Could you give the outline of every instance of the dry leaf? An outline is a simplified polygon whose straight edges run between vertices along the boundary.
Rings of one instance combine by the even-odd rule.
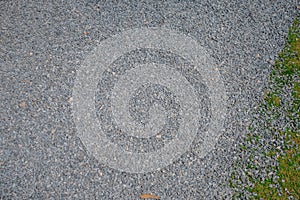
[[[140,198],[143,199],[160,199],[160,197],[155,195],[147,194],[144,194],[140,195]]]

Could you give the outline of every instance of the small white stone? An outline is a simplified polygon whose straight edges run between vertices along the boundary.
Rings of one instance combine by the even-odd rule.
[[[156,137],[156,138],[161,139],[162,135],[161,134],[157,134]]]

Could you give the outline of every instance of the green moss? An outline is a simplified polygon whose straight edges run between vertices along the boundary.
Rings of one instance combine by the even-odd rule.
[[[273,157],[277,154],[277,152],[273,150],[272,150],[268,152],[267,151],[266,156]]]
[[[288,199],[288,196],[292,195],[295,199],[299,199],[299,189],[300,185],[299,174],[296,169],[295,163],[300,161],[299,155],[291,153],[279,159],[280,164],[278,172],[279,176],[280,174],[280,179],[281,179],[279,183],[280,184],[282,189],[280,192],[274,187],[276,183],[272,180],[268,179],[264,181],[256,181],[254,187],[252,188],[247,188],[247,190],[255,194],[256,194],[256,199]]]
[[[278,158],[279,165],[277,168],[277,174],[279,178],[279,182],[281,189],[281,193],[273,186],[274,184],[272,180],[267,180],[263,182],[259,180],[254,181],[254,186],[251,190],[251,192],[255,193],[258,199],[288,199],[288,196],[292,196],[296,199],[300,199],[300,175],[299,171],[300,165],[300,157],[299,144],[300,140],[299,135],[299,93],[300,89],[299,84],[300,66],[300,38],[299,17],[298,17],[291,28],[288,35],[288,43],[286,47],[279,55],[279,58],[275,65],[271,76],[271,80],[275,84],[271,91],[267,92],[264,98],[268,108],[272,108],[276,107],[280,111],[285,110],[281,108],[281,99],[279,95],[283,86],[290,88],[293,99],[289,104],[292,107],[284,114],[289,117],[290,121],[289,123],[294,124],[294,130],[284,130],[280,133],[285,136],[286,144],[290,144],[290,148],[284,150],[284,154],[281,154]],[[273,150],[265,154],[268,156],[275,156],[277,152]],[[280,127],[271,127],[270,129],[274,131],[280,129]],[[269,114],[276,117],[276,110]],[[274,119],[270,117],[272,121]],[[272,123],[268,122],[266,123],[270,124]]]
[[[246,150],[248,148],[244,145],[240,145],[240,148],[244,150]]]
[[[281,102],[281,100],[279,96],[274,92],[267,92],[264,97],[264,98],[267,103],[269,107],[273,107],[274,106],[279,107]]]
[[[293,97],[297,100],[295,101],[299,101],[300,97],[300,93],[299,95],[300,91],[300,86],[299,82],[295,82],[293,89],[292,96],[293,94]]]
[[[284,188],[284,192],[285,194],[287,190],[295,199],[300,199],[300,173],[299,168],[300,158],[299,149],[290,149],[286,151],[286,155],[279,158],[279,164],[280,162],[278,174],[282,181],[281,182],[282,188]]]
[[[265,180],[267,181],[257,183],[254,187],[251,192],[255,193],[257,194],[256,199],[274,199],[282,200],[280,199],[285,199],[288,197],[284,194],[280,195],[275,187],[272,186],[275,184],[272,180]]]
[[[274,134],[274,138],[276,139],[275,133],[279,133],[284,140],[283,142],[286,144],[286,149],[277,149],[277,146],[267,152],[264,155],[278,160],[278,166],[270,166],[270,169],[274,169],[279,179],[274,182],[271,178],[263,181],[259,178],[253,177],[248,172],[248,180],[254,185],[245,187],[244,190],[249,191],[255,199],[289,199],[289,196],[293,196],[296,199],[300,199],[300,152],[299,148],[300,142],[300,121],[300,93],[299,79],[300,73],[300,26],[299,22],[300,17],[299,15],[290,29],[287,40],[287,45],[279,55],[278,59],[275,63],[270,78],[271,85],[264,96],[264,101],[260,106],[260,113],[264,122],[257,125],[255,131],[262,134],[270,133]],[[258,141],[259,137],[254,134],[254,128],[249,127],[250,133],[247,135],[246,142]],[[250,162],[247,163],[246,169],[256,169],[256,161],[251,154],[249,157]],[[287,120],[286,125],[287,129],[280,126],[277,127],[275,122],[283,118]],[[250,149],[242,145],[241,149],[253,152],[257,152],[257,146]],[[231,181],[231,186],[236,188]],[[289,90],[290,94],[286,94]]]

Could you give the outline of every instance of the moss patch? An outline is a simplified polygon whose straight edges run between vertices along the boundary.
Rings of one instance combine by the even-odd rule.
[[[260,124],[256,125],[256,128],[249,128],[249,135],[241,146],[241,151],[249,152],[246,167],[242,170],[247,176],[247,180],[232,180],[237,177],[233,175],[230,184],[233,187],[239,187],[237,183],[242,185],[242,191],[247,191],[253,199],[300,199],[300,152],[299,148],[300,138],[300,98],[300,85],[299,87],[300,79],[300,16],[298,16],[289,31],[286,46],[279,55],[270,76],[270,85],[264,96],[264,100],[260,106],[258,116]],[[271,158],[266,160],[274,159],[276,166],[274,163],[263,165],[264,159],[257,160],[257,156],[261,153],[255,154],[258,148],[264,148],[264,144],[258,142],[258,136],[267,137],[271,144],[263,154],[266,157]],[[266,173],[262,177],[259,173],[253,174],[254,169],[259,169],[261,173]],[[269,168],[270,169],[262,169],[262,165]],[[240,189],[239,197],[243,196]],[[275,174],[269,176],[268,174]]]
[[[289,32],[288,39],[288,43],[285,49],[280,53],[279,58],[275,65],[273,72],[272,80],[274,84],[273,91],[268,93],[265,98],[265,100],[269,107],[273,109],[273,113],[278,110],[272,108],[274,107],[280,107],[281,101],[280,97],[276,94],[283,88],[287,89],[291,88],[291,96],[293,97],[288,103],[292,109],[288,110],[285,114],[290,117],[291,123],[296,123],[293,129],[295,130],[285,130],[280,133],[285,135],[285,141],[288,146],[277,158],[279,165],[276,170],[279,177],[279,183],[281,187],[281,192],[279,193],[277,188],[274,187],[274,180],[254,181],[254,185],[252,191],[257,194],[257,198],[270,199],[288,199],[289,195],[296,199],[300,199],[300,169],[299,134],[299,124],[297,124],[299,119],[299,84],[300,62],[300,39],[299,16],[295,21]],[[273,127],[273,131],[277,131],[274,129],[280,129],[280,127]],[[271,151],[268,153],[274,156],[274,152]],[[284,107],[278,111],[286,110]]]

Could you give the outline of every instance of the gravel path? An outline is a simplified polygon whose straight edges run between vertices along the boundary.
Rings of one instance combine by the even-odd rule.
[[[74,1],[0,1],[0,28],[1,116],[0,121],[1,141],[0,199],[137,199],[144,193],[157,195],[164,199],[230,199],[234,192],[229,186],[229,180],[235,160],[239,157],[236,147],[238,137],[245,134],[251,120],[251,111],[260,100],[272,64],[284,44],[288,29],[297,13],[297,1],[245,1],[241,2],[215,1],[184,2],[170,1],[145,1],[109,3],[92,0],[81,3]]]

